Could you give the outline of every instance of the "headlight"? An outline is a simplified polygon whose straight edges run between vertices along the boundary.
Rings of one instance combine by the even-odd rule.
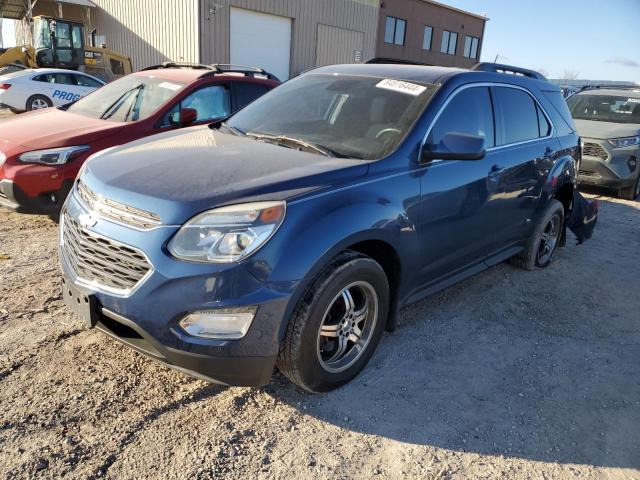
[[[6,160],[6,156],[1,152],[0,153],[0,169],[3,166]]]
[[[629,137],[610,139],[607,141],[615,148],[624,148],[640,144],[640,136],[633,137]]]
[[[229,263],[241,260],[254,252],[267,242],[284,220],[286,202],[256,202],[229,206],[210,210],[198,215],[185,224],[178,232],[170,242],[168,247],[171,254],[178,258],[197,262],[214,263]]]
[[[24,153],[19,156],[19,160],[25,163],[37,163],[47,165],[59,165],[64,164],[76,154],[89,150],[91,146],[84,145],[82,146],[77,146],[65,147],[33,151]]]

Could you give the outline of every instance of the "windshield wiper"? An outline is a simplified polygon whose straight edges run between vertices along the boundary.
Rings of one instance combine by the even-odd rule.
[[[237,136],[244,136],[245,134],[240,130],[234,127],[229,126],[225,121],[221,121],[219,125],[223,127],[232,133]]]
[[[136,87],[127,91],[123,94],[114,102],[110,105],[100,117],[100,119],[107,120],[111,118],[119,109],[129,97],[129,96],[135,92],[139,93],[139,92],[145,88],[145,84],[141,84]],[[131,110],[130,107],[128,114]]]
[[[328,157],[334,157],[339,156],[335,151],[302,139],[283,135],[270,135],[266,134],[249,132],[246,135],[258,140],[276,143],[286,147],[293,148],[296,146],[319,153]]]

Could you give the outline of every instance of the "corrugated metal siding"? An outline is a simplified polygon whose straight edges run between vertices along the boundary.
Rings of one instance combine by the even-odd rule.
[[[318,38],[316,66],[322,66],[343,63],[352,63],[356,61],[356,55],[362,56],[364,44],[364,33],[356,31],[320,24],[318,26]]]
[[[229,63],[229,40],[230,6],[238,7],[293,18],[293,23],[290,73],[294,75],[316,65],[318,23],[364,33],[363,58],[365,60],[374,56],[378,14],[378,0],[201,0],[201,59],[203,63]]]
[[[198,29],[198,0],[91,0],[99,7],[91,10],[91,22],[98,29],[98,34],[106,37],[107,46],[115,51],[128,55],[132,58],[134,70],[166,61],[198,62],[199,58]]]

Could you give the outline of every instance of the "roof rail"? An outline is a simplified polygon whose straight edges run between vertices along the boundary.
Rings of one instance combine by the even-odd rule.
[[[524,76],[535,79],[542,80],[548,80],[543,75],[536,71],[514,66],[502,64],[486,62],[482,62],[473,66],[470,70],[488,72],[501,73]]]
[[[259,67],[244,66],[231,64],[213,64],[208,66],[214,71],[203,74],[203,76],[208,75],[212,75],[226,73],[240,73],[245,75],[254,77],[257,75],[265,76],[267,79],[279,81],[277,77],[264,69]]]
[[[141,71],[145,71],[161,69],[178,68],[192,69],[209,70],[216,70],[212,66],[203,64],[183,62],[165,62],[160,64],[147,67],[140,70]]]
[[[208,65],[195,63],[181,62],[164,62],[164,63],[143,68],[141,71],[146,71],[162,69],[189,69],[202,70],[206,71],[200,77],[226,73],[241,73],[248,76],[264,75],[267,79],[279,81],[279,79],[274,75],[259,67],[255,67],[227,64],[214,64]]]

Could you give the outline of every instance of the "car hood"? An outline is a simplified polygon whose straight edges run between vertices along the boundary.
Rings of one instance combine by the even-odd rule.
[[[181,224],[197,213],[220,205],[249,201],[290,199],[321,188],[335,185],[366,174],[369,162],[352,159],[329,158],[318,154],[304,152],[221,132],[204,126],[163,133],[100,153],[87,162],[80,180],[96,193],[110,199],[157,214],[161,217],[163,225]]]
[[[619,138],[639,135],[640,129],[640,124],[627,124],[607,122],[575,119],[575,122],[577,129],[579,135],[584,138],[602,139]]]
[[[4,141],[33,150],[83,144],[87,144],[109,135],[117,134],[125,126],[121,123],[95,119],[55,108],[50,108],[19,115],[9,120],[4,121],[0,126],[0,141]]]

